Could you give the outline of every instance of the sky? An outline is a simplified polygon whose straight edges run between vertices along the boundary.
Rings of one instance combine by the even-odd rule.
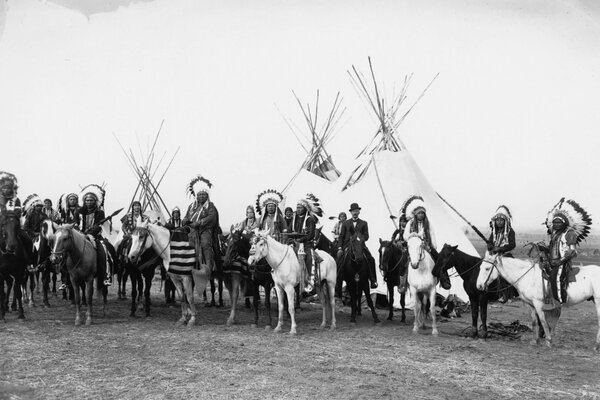
[[[0,169],[17,174],[22,201],[30,192],[54,199],[90,183],[107,184],[106,212],[128,205],[137,183],[114,136],[141,160],[164,119],[156,157],[178,153],[159,190],[169,207],[188,205],[184,186],[198,173],[215,183],[211,195],[225,225],[243,219],[246,206],[265,188],[282,189],[298,169],[305,155],[278,110],[302,128],[303,120],[291,90],[305,102],[313,103],[317,88],[326,107],[340,90],[346,111],[338,133],[328,147],[339,170],[348,171],[377,128],[377,121],[351,85],[347,71],[354,65],[366,74],[370,55],[378,81],[389,98],[399,89],[406,75],[413,74],[407,102],[413,102],[436,73],[438,78],[398,130],[401,138],[435,189],[476,225],[485,226],[499,204],[506,204],[513,212],[515,227],[539,227],[549,209],[563,196],[577,200],[596,219],[600,218],[600,184],[596,176],[600,168],[599,110],[600,76],[600,7],[593,1],[500,0],[496,1],[455,0],[407,1],[306,0],[300,1],[110,0],[0,0],[0,136],[3,152]],[[342,210],[325,210],[331,216]]]

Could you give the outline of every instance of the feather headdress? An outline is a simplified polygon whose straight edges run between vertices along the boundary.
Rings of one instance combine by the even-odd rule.
[[[550,211],[547,216],[545,223],[550,232],[552,228],[552,224],[555,219],[560,219],[577,233],[577,245],[589,235],[592,222],[590,215],[575,201],[570,199],[567,200],[563,197]]]
[[[406,200],[401,208],[401,216],[404,215],[409,221],[413,216],[419,209],[426,211],[425,203],[422,197],[417,195],[413,195]]]
[[[256,210],[260,216],[263,214],[263,210],[265,209],[267,204],[272,203],[278,206],[283,199],[283,195],[278,191],[271,189],[269,189],[264,191],[257,196],[256,205]]]
[[[512,215],[508,207],[504,205],[500,205],[497,209],[490,221],[490,227],[495,238],[497,231],[495,220],[499,218],[504,219],[505,223],[503,230],[503,235],[508,235],[511,228],[512,220]]]
[[[195,198],[196,194],[200,192],[204,192],[210,195],[210,190],[213,186],[211,182],[207,179],[200,175],[195,176],[188,184],[186,188],[186,192],[189,197]]]
[[[37,205],[41,205],[42,201],[40,197],[36,194],[29,194],[23,203],[22,208],[26,216],[30,211],[31,209]]]
[[[18,195],[17,194],[18,184],[17,179],[15,175],[11,173],[3,171],[0,171],[0,184],[1,182],[6,180],[11,182],[14,188],[14,196]]]
[[[95,184],[90,184],[85,186],[80,193],[79,197],[85,201],[86,197],[91,196],[95,197],[96,201],[96,204],[99,209],[102,209],[104,205],[105,195],[106,192],[104,188],[99,185]]]
[[[319,199],[311,193],[306,194],[306,198],[298,200],[298,204],[301,204],[306,209],[308,214],[315,216],[322,217],[323,213],[322,209],[319,203]]]
[[[60,196],[58,203],[58,209],[64,212],[65,213],[67,213],[68,209],[68,200],[73,197],[78,200],[77,201],[77,206],[79,206],[79,198],[77,194],[75,193],[65,193]]]

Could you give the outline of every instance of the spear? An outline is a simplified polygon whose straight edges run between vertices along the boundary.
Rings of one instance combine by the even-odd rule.
[[[459,212],[438,193],[436,192],[437,196],[447,205],[461,218],[471,227],[476,234],[484,240],[484,242],[488,243],[488,241],[486,237],[473,225]]]

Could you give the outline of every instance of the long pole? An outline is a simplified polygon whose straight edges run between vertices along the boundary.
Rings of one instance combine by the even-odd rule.
[[[459,212],[446,200],[438,193],[436,192],[437,196],[447,205],[462,219],[472,228],[475,233],[487,243],[488,239],[473,225]]]

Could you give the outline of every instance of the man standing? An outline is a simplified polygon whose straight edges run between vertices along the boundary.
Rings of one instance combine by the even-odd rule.
[[[182,221],[182,225],[190,227],[192,236],[195,236],[197,263],[201,264],[205,263],[209,267],[210,271],[214,271],[216,266],[215,259],[216,255],[220,256],[220,251],[217,255],[218,243],[218,236],[221,232],[219,225],[219,217],[217,209],[213,203],[209,200],[209,193],[212,186],[211,182],[201,176],[197,176],[189,183],[187,188],[188,194],[195,197],[195,201],[189,205],[186,215]]]
[[[546,222],[550,236],[550,244],[548,248],[540,246],[542,250],[547,252],[550,266],[550,274],[551,286],[554,298],[562,303],[567,303],[567,295],[568,277],[571,270],[571,260],[577,256],[576,247],[589,233],[590,228],[592,221],[588,214],[579,204],[572,200],[566,200],[563,198],[559,202],[549,213]]]
[[[359,218],[360,212],[361,209],[357,203],[352,203],[349,210],[352,218],[347,220],[342,224],[340,232],[338,251],[338,259],[341,259],[343,253],[349,248],[352,238],[356,233],[356,239],[362,242],[363,251],[368,267],[370,278],[370,287],[373,289],[378,287],[375,266],[375,261],[367,247],[366,242],[369,238],[368,223],[365,221]],[[338,287],[341,293],[342,274],[338,272]]]

